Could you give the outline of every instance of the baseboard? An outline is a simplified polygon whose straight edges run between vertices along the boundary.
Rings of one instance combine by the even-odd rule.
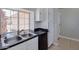
[[[65,38],[70,40],[79,41],[79,39],[77,39],[65,36],[59,35],[60,38]]]
[[[54,46],[53,42],[50,46],[47,47],[50,48],[52,46]]]

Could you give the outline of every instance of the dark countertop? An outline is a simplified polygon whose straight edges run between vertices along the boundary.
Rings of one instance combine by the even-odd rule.
[[[17,45],[27,41],[32,39],[33,38],[37,37],[39,35],[35,34],[31,36],[26,36],[25,38],[19,39],[18,40],[17,36],[9,39],[7,45],[3,47],[0,43],[0,50],[5,50]]]
[[[40,35],[48,32],[48,29],[37,28],[34,30],[35,34]]]
[[[38,36],[47,32],[49,31],[47,29],[37,28],[33,31],[35,32],[33,34],[35,35],[29,36],[28,36],[20,40],[19,41],[16,37],[10,38],[9,42],[8,40],[8,45],[3,47],[2,46],[0,43],[0,50],[5,50],[17,45],[21,44],[22,43],[32,39]]]

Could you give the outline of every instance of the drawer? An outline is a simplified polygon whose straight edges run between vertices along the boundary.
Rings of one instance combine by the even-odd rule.
[[[37,50],[38,48],[38,37],[36,37],[32,39],[20,44],[8,49],[9,50]]]

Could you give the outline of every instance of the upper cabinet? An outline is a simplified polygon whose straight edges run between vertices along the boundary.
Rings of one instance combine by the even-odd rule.
[[[43,13],[44,15],[44,9],[42,8],[37,8],[36,11],[36,20],[34,21],[38,21],[38,22],[43,20],[44,16]]]
[[[46,19],[47,17],[47,9],[45,8],[37,8],[35,14],[35,16],[36,20],[34,21],[42,21]]]
[[[36,13],[35,17],[36,17],[35,21],[41,21],[40,18],[40,8],[37,8],[35,13]]]

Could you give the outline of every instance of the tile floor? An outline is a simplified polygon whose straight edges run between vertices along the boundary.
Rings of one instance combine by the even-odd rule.
[[[79,50],[79,42],[76,41],[63,38],[62,38],[57,41],[58,43],[59,44],[55,46],[53,45],[48,49],[51,50]]]

